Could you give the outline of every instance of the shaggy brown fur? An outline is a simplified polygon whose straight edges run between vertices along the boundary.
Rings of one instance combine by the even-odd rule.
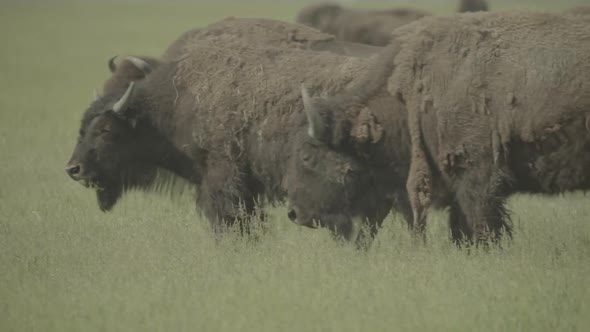
[[[175,60],[191,48],[195,42],[206,41],[229,41],[238,38],[248,41],[253,46],[265,46],[270,45],[281,47],[325,51],[357,57],[366,57],[374,54],[381,49],[367,45],[335,40],[334,36],[320,32],[305,25],[291,24],[279,21],[266,19],[254,19],[230,17],[203,28],[197,28],[186,32],[168,47],[162,56],[162,60]]]
[[[341,7],[339,4],[321,4],[311,5],[301,10],[296,19],[297,22],[317,28],[322,31],[333,35],[341,40],[379,46],[387,45],[391,38],[391,32],[397,28],[430,14],[424,11],[413,9],[406,9],[402,8],[376,11],[378,10],[368,11]]]
[[[353,169],[362,169],[367,174],[381,171],[380,164],[403,165],[391,168],[392,176],[405,179],[416,226],[422,226],[431,201],[450,206],[451,233],[456,242],[485,239],[490,232],[497,239],[503,230],[510,232],[508,213],[503,204],[507,197],[514,192],[527,192],[552,194],[573,190],[588,190],[590,185],[590,21],[587,17],[536,13],[478,13],[445,18],[427,18],[397,30],[395,34],[395,67],[387,85],[390,96],[395,96],[403,105],[391,103],[390,116],[379,108],[367,106],[389,96],[376,96],[348,102],[345,95],[314,103],[313,107],[320,115],[309,119],[331,119],[341,117],[339,121],[318,121],[331,128],[343,127],[341,123],[355,121],[355,116],[347,116],[341,109],[368,109],[382,126],[386,148],[396,152],[397,156],[381,152],[371,153],[379,144],[368,144],[365,156],[356,146],[360,141],[348,134],[349,143],[335,144],[324,137],[315,138],[316,143],[304,142],[297,146],[301,158],[297,162],[294,182],[298,185],[289,198],[303,203],[296,208],[314,216],[333,216],[333,207],[341,198],[318,194],[319,190],[330,193],[335,188],[347,191],[347,197],[359,197],[371,201],[380,197],[371,197],[371,191],[357,191],[359,182],[370,181],[371,177],[355,176],[355,185],[345,186],[327,181],[341,163],[355,163]],[[399,124],[390,124],[391,119],[402,118],[407,109],[410,144]],[[310,155],[317,155],[318,149],[331,158],[322,158],[321,169],[308,166]],[[392,183],[381,192],[394,192],[401,189]],[[394,135],[399,142],[386,141],[389,135]],[[381,81],[379,75],[364,86]],[[349,90],[348,94],[357,95],[356,90]],[[412,165],[403,164],[409,157]]]
[[[300,97],[295,89],[304,79],[311,87],[330,86],[325,92],[334,93],[360,80],[373,58],[364,59],[308,50],[309,46],[329,42],[332,38],[307,27],[267,20],[226,20],[209,27],[193,31],[173,44],[162,58],[167,60],[153,65],[153,71],[142,79],[134,81],[133,88],[106,90],[104,96],[91,104],[82,121],[79,140],[68,167],[71,177],[96,188],[100,209],[110,210],[127,188],[148,189],[156,180],[156,173],[164,168],[198,187],[198,206],[218,231],[235,222],[242,213],[237,205],[242,204],[249,216],[255,214],[254,203],[266,199],[271,202],[281,201],[285,195],[285,168],[291,152],[285,148],[298,128],[305,126]],[[115,111],[114,105],[122,102],[125,91],[130,92],[128,101],[121,110]],[[131,77],[116,73],[114,77]],[[223,23],[230,27],[223,30]],[[125,88],[131,83],[127,79]]]

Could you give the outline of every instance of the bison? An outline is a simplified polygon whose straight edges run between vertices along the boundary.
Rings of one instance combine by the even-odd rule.
[[[487,11],[489,10],[487,2],[484,0],[460,0],[459,5],[457,12],[461,13],[468,12],[472,12]]]
[[[398,8],[382,10],[365,10],[346,8],[334,3],[324,3],[306,6],[297,14],[296,22],[314,27],[324,32],[334,35],[341,40],[379,46],[386,46],[391,40],[392,31],[400,27],[432,14],[422,10],[406,8]],[[460,0],[458,12],[465,12],[488,11],[488,6],[486,0]]]
[[[516,12],[464,14],[453,17],[427,18],[397,30],[394,44],[382,52],[395,54],[392,62],[363,84],[331,97],[311,97],[306,88],[302,92],[308,124],[292,147],[294,156],[288,172],[291,180],[287,195],[291,206],[288,216],[303,224],[325,217],[333,223],[350,224],[353,217],[359,217],[364,206],[406,188],[416,229],[423,229],[427,210],[433,204],[450,207],[451,236],[455,243],[488,243],[488,239],[498,240],[503,233],[511,234],[511,225],[505,201],[513,192],[553,194],[590,188],[590,27],[588,17],[537,13]],[[357,124],[360,117],[367,119],[368,126]],[[317,86],[310,91],[322,91]]]
[[[127,190],[135,188],[142,190],[157,189],[179,178],[198,188],[197,205],[218,232],[237,223],[247,230],[249,220],[256,215],[255,204],[266,202],[281,202],[285,198],[288,179],[284,171],[291,155],[284,147],[290,144],[293,135],[306,126],[302,101],[294,87],[304,80],[311,86],[329,87],[324,91],[334,93],[358,82],[377,57],[367,57],[369,48],[346,43],[331,42],[332,38],[308,27],[269,20],[242,20],[232,19],[188,33],[172,44],[161,59],[126,58],[119,66],[112,65],[114,72],[102,95],[92,102],[84,114],[80,127],[78,142],[65,170],[73,179],[95,189],[100,209],[109,212]],[[347,54],[361,50],[362,56],[358,57],[313,50],[315,47],[340,51]],[[368,210],[366,218],[372,220],[374,212]],[[129,65],[133,74],[128,73]]]
[[[345,8],[337,4],[326,3],[311,5],[301,10],[296,18],[296,22],[317,28],[322,31],[334,35],[341,40],[361,43],[378,46],[383,46],[389,43],[391,38],[391,32],[397,28],[430,14],[422,10],[399,8],[401,9],[377,10],[371,11]]]
[[[570,8],[564,11],[564,13],[568,14],[577,15],[590,15],[590,6],[579,6],[571,8]]]

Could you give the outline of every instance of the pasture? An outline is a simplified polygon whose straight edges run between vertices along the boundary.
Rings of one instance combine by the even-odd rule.
[[[228,16],[267,17],[292,21],[302,4],[294,1],[212,1],[201,4],[189,1],[134,1],[124,4],[86,0],[48,4],[40,1],[0,3],[0,236],[0,331],[375,331],[584,331],[590,328],[590,212],[589,198],[580,192],[556,197],[519,196],[509,200],[516,232],[513,241],[489,252],[458,250],[449,242],[445,211],[430,215],[426,245],[413,240],[399,215],[390,215],[373,246],[366,253],[333,241],[326,230],[309,230],[290,223],[282,206],[270,208],[270,231],[252,242],[231,234],[216,243],[207,221],[200,217],[191,194],[171,198],[157,194],[130,193],[108,214],[99,211],[94,193],[69,179],[64,170],[76,140],[80,117],[92,98],[92,90],[108,78],[107,60],[114,54],[159,55],[181,32]],[[586,3],[582,0],[490,0],[493,10],[520,8],[555,11]],[[445,15],[456,9],[456,0],[389,1],[427,9]],[[374,5],[383,8],[389,3],[381,0]]]

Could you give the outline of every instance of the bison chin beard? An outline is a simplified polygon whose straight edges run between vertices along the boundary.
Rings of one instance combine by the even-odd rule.
[[[101,184],[101,188],[96,191],[98,204],[101,211],[106,212],[111,210],[117,202],[122,195],[123,191],[123,187],[122,183],[113,181],[109,183],[105,183]]]
[[[106,176],[98,180],[96,187],[98,188],[96,192],[98,204],[101,211],[106,212],[111,210],[125,192],[130,190],[171,191],[174,189],[174,181],[175,177],[171,174],[161,171],[159,173],[155,167],[134,165],[124,171],[113,176]]]

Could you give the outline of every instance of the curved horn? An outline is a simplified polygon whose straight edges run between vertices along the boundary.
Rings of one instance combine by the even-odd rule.
[[[114,104],[113,109],[114,112],[119,113],[123,111],[127,108],[129,102],[129,98],[134,89],[135,82],[131,82],[127,90],[123,96]]]
[[[100,99],[100,96],[96,88],[93,91],[93,100],[96,101]]]
[[[321,139],[323,136],[323,132],[325,128],[322,117],[320,115],[309,95],[310,94],[303,83],[301,86],[301,92],[304,108],[307,118],[309,124],[308,133],[309,136],[315,139]]]
[[[137,68],[142,71],[145,75],[149,74],[152,70],[151,66],[146,61],[141,59],[137,57],[129,56],[125,57],[125,59],[129,61]]]
[[[115,63],[115,59],[119,56],[115,55],[109,59],[108,64],[109,69],[113,74],[116,71],[117,67]]]

